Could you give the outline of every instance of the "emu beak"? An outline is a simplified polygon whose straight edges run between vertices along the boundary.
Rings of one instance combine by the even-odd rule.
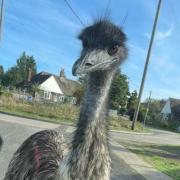
[[[72,73],[74,76],[83,74],[87,72],[88,72],[88,70],[92,68],[94,65],[93,60],[94,62],[94,57],[92,57],[92,52],[94,51],[89,51],[85,53],[83,53],[85,54],[81,56],[74,64],[72,69]]]
[[[103,54],[102,50],[92,50],[90,51],[91,50],[84,52],[81,56],[74,64],[72,69],[72,73],[74,76],[83,74],[94,71],[100,69],[98,68],[101,63],[102,65],[101,61],[103,58]]]

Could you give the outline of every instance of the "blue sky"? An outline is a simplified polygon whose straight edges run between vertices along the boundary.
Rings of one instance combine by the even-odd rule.
[[[37,62],[38,67],[38,71],[47,71],[58,75],[61,68],[65,68],[66,75],[70,78],[74,78],[71,74],[71,69],[74,61],[78,58],[81,48],[81,43],[76,38],[82,27],[78,20],[76,19],[63,0],[15,0],[17,1],[9,0],[5,2],[5,8],[3,34],[3,38],[0,47],[0,63],[6,70],[16,63],[16,60],[24,50],[28,54],[34,56]],[[156,36],[149,67],[143,95],[144,100],[152,89],[152,98],[167,98],[169,97],[180,98],[180,53],[179,49],[180,35],[180,23],[178,23],[180,16],[179,8],[180,4],[180,0],[163,0]],[[111,18],[115,23],[123,28],[128,38],[127,45],[129,49],[129,56],[127,60],[121,67],[123,73],[129,77],[130,90],[139,89],[141,79],[151,32],[152,26],[157,4],[157,0],[110,0],[110,6]],[[108,0],[68,0],[79,15],[84,23],[87,25],[91,24],[96,17],[101,17],[104,13]],[[123,24],[123,19],[127,12],[129,16]]]

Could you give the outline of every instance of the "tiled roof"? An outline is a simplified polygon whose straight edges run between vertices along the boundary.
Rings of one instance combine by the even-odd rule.
[[[34,84],[41,84],[49,78],[49,77],[54,76],[55,79],[60,88],[65,95],[70,96],[71,96],[79,85],[80,84],[76,81],[71,80],[64,77],[57,76],[46,72],[41,72],[32,77],[32,80],[30,82],[24,81],[16,85],[16,87],[27,88],[25,87],[30,87]]]
[[[64,94],[68,96],[71,96],[75,91],[80,84],[76,81],[70,80],[63,77],[55,76],[54,76],[59,86]]]

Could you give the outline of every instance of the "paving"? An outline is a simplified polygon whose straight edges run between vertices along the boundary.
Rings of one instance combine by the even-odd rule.
[[[0,180],[3,180],[3,178],[9,162],[12,156],[15,151],[24,140],[32,134],[38,131],[43,129],[56,128],[58,127],[62,132],[70,133],[73,131],[74,127],[64,125],[60,125],[60,126],[56,124],[38,121],[22,118],[1,114],[0,115],[0,133],[4,140],[4,144],[1,152],[0,153]],[[172,179],[156,170],[143,161],[139,159],[136,155],[130,152],[122,146],[114,141],[111,141],[111,147],[112,171],[112,175],[111,180],[143,180],[147,179],[160,180],[169,180]],[[111,133],[111,137],[115,139],[120,137],[124,137],[124,133],[116,133]]]

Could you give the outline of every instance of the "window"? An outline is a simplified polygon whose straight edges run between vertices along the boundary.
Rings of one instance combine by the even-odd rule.
[[[163,120],[168,120],[169,116],[169,114],[163,114]]]
[[[50,99],[51,97],[51,92],[45,91],[44,92],[44,99]]]
[[[64,102],[65,97],[63,96],[59,96],[59,100],[60,102]]]

